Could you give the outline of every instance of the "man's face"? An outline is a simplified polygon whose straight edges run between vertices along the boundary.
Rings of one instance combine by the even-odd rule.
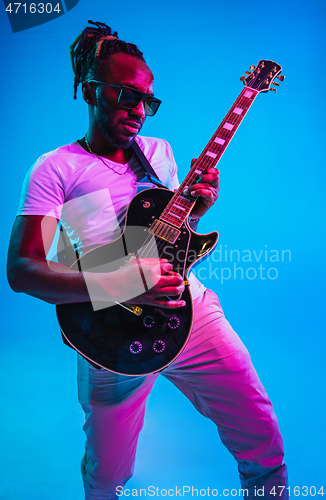
[[[94,119],[106,139],[114,146],[118,148],[128,148],[132,142],[134,138],[139,132],[145,120],[144,105],[142,101],[132,110],[122,108],[118,102],[118,98],[120,89],[106,85],[96,85],[96,104],[94,107]],[[101,81],[114,84],[127,86],[148,94],[153,94],[153,74],[145,63],[137,58],[128,54],[120,53],[111,55],[109,63],[101,68],[96,78]]]

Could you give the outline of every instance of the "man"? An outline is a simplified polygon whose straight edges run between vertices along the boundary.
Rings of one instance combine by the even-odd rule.
[[[163,301],[163,297],[176,296],[184,290],[182,278],[167,261],[163,260],[142,259],[142,265],[153,285],[145,293],[139,284],[137,265],[134,259],[118,271],[111,273],[84,273],[70,270],[63,263],[47,260],[60,218],[78,254],[112,240],[123,222],[128,204],[138,190],[141,167],[129,150],[133,141],[137,141],[159,178],[170,190],[177,189],[176,168],[171,149],[165,141],[138,136],[147,115],[154,115],[160,103],[153,95],[153,76],[138,48],[122,41],[105,24],[89,22],[94,26],[85,29],[72,46],[71,51],[75,82],[75,98],[79,82],[89,111],[89,128],[83,139],[42,156],[31,169],[25,181],[21,202],[10,243],[8,263],[9,282],[15,291],[24,292],[53,304],[121,300],[127,290],[131,290],[130,297],[137,297],[136,303],[160,306],[168,309],[181,308],[184,304],[182,300]],[[245,498],[255,498],[255,488],[265,488],[265,498],[286,497],[286,467],[283,461],[283,444],[273,409],[252,365],[247,350],[225,319],[217,297],[196,280],[193,275],[189,277],[194,306],[194,319],[191,335],[184,351],[161,373],[188,397],[198,411],[215,422],[222,440],[237,461]],[[159,374],[129,377],[92,366],[78,354],[78,376],[79,398],[86,415],[84,428],[87,438],[82,470],[86,500],[113,499],[133,473],[137,441],[143,422],[147,396]],[[198,198],[190,218],[193,228],[218,197],[218,170],[208,168],[203,174],[199,183],[192,186],[191,195]]]

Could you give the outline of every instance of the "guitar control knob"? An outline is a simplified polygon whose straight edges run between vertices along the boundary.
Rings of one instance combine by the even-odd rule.
[[[131,343],[129,349],[132,354],[139,354],[142,350],[142,345],[139,341],[135,341]]]
[[[153,350],[158,353],[160,353],[164,351],[166,347],[165,342],[161,340],[156,340],[153,345]]]
[[[154,202],[150,199],[145,198],[140,201],[142,208],[147,209],[148,209],[154,206],[153,203]]]
[[[173,329],[177,329],[180,325],[180,319],[176,316],[171,316],[168,323],[169,328]]]
[[[155,318],[152,316],[146,316],[145,318],[144,316],[143,322],[144,326],[148,328],[152,328],[154,326],[155,322]]]

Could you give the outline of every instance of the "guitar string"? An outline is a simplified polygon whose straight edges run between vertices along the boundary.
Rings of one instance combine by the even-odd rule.
[[[216,168],[221,157],[249,109],[258,94],[258,92],[254,95],[253,99],[248,100],[244,95],[245,89],[243,89],[231,108],[201,154],[200,164],[196,167],[202,169],[202,171],[209,166]],[[175,210],[173,203],[177,202],[184,206],[183,200],[179,200],[183,192],[179,190],[186,179],[189,186],[189,181],[193,184],[201,174],[195,174],[195,167],[193,172],[190,171],[186,178],[180,186],[177,192],[170,201],[167,206],[162,212],[161,217],[165,212],[169,212],[173,216],[178,214],[178,210],[173,213],[173,209]],[[161,256],[163,249],[168,245],[163,239],[161,245],[157,244],[157,240],[153,234],[153,243],[147,248],[147,256],[156,246]],[[221,137],[221,132],[223,132],[223,138],[227,142],[225,146],[221,148],[216,146],[214,141],[217,136]],[[227,121],[236,127],[229,131],[223,130],[222,124]],[[208,150],[217,154],[217,157],[208,159],[203,157]],[[233,110],[237,105],[243,109],[244,113],[240,115],[234,114]],[[184,260],[183,275],[185,271],[185,258]],[[142,256],[146,257],[144,252],[143,252]]]
[[[240,115],[236,115],[235,120],[231,120],[228,116],[232,114],[232,111],[237,104],[240,106],[244,104],[244,100],[243,95],[244,90],[238,97],[222,122],[223,123],[229,119],[232,124],[236,126],[236,129],[240,124],[249,108],[245,107],[245,112],[242,116]],[[140,255],[145,258],[153,252],[156,244],[159,254],[166,245],[163,239],[161,245],[157,245],[155,241],[150,247],[146,246],[150,237],[144,242],[143,247],[147,247],[147,255],[144,250]],[[209,161],[201,160],[201,165],[207,166],[211,166],[215,169],[220,158],[215,159],[211,158]],[[224,133],[226,134],[222,137],[226,140],[231,140],[236,130],[231,134],[230,133],[231,131]],[[204,149],[202,154],[209,149],[211,150],[211,143],[214,143],[212,138]],[[195,181],[198,175],[196,173],[195,178],[192,178],[194,173],[189,172],[188,176],[190,181]],[[218,135],[219,129],[222,129],[222,123],[213,135],[214,138]],[[170,207],[171,199],[166,208],[163,212]],[[180,201],[178,198],[179,195],[175,196],[176,200],[180,203]],[[226,147],[222,149],[223,153]],[[170,212],[173,218],[173,212]],[[234,121],[234,123],[231,122]]]
[[[249,101],[249,105],[247,106],[248,98],[244,97],[245,88],[242,91],[219,126],[206,146],[200,156],[202,156],[209,150],[217,154],[218,158],[201,158],[200,165],[196,168],[203,168],[202,171],[209,166],[216,168],[218,162],[228,145],[228,143],[223,147],[221,148],[214,143],[214,139],[218,136],[224,139],[229,143],[250,107],[257,94]],[[160,256],[169,242],[165,242],[162,238],[160,244],[157,241],[154,234],[146,238],[142,247],[142,251],[138,256],[145,258],[152,254],[156,246],[159,256]],[[178,190],[188,177],[188,181],[194,182],[202,174],[195,174],[190,170],[186,178],[180,186]],[[173,199],[184,206],[180,199],[181,193],[178,194],[172,198],[165,209],[163,211],[161,215],[170,208],[171,201],[173,210]],[[244,111],[245,111],[243,115],[236,115],[234,120],[234,114],[232,110],[238,105],[243,107]],[[222,124],[227,121],[235,126],[235,130],[229,131],[223,130]],[[172,216],[177,214],[172,211],[170,212]],[[223,132],[223,137],[220,136],[221,132]],[[153,238],[151,243],[149,245],[151,238]]]
[[[253,98],[247,106],[247,99],[243,94],[247,89],[243,89],[218,128],[204,149],[199,158],[202,157],[200,160],[200,165],[197,165],[196,168],[207,167],[211,167],[216,168],[218,162],[227,147],[228,143],[224,146],[216,144],[213,140],[218,136],[229,142],[232,138],[247,112],[253,101]],[[199,175],[194,173],[190,171],[183,183],[190,185],[186,180],[193,183]],[[232,116],[234,108],[237,106],[242,106],[245,112],[241,115]],[[234,125],[235,129],[231,131],[223,130],[222,124],[227,121]],[[217,154],[217,158],[202,158],[208,150],[209,150]],[[172,202],[172,210],[169,211],[172,215],[178,214],[178,210],[173,212],[173,203],[172,199],[164,211],[169,210]],[[175,201],[183,205],[182,201],[178,197],[182,194],[180,193],[175,196]],[[223,132],[223,137],[221,137],[221,132]]]
[[[201,158],[200,164],[195,167],[203,169],[208,166],[216,168],[218,162],[225,150],[228,144],[224,145],[218,145],[213,141],[218,135],[220,138],[223,131],[223,138],[229,143],[250,107],[254,99],[250,99],[248,103],[248,98],[243,96],[246,89],[243,89],[218,128],[202,152],[201,157],[209,150],[217,154],[217,158]],[[170,209],[170,213],[172,216],[180,214],[181,212],[174,208],[172,198],[165,210],[165,211]],[[193,183],[199,175],[193,171],[193,172],[190,171],[183,183],[187,180]],[[236,127],[231,131],[223,130],[222,124],[227,121]],[[234,114],[234,107],[240,106],[244,109],[244,113],[240,115]],[[183,200],[180,200],[181,193],[179,192],[175,197],[174,201],[179,203],[184,206]]]
[[[186,216],[179,210],[173,206],[176,202],[189,209],[190,207],[185,206],[184,199],[180,198],[182,194],[181,188],[182,184],[189,185],[193,184],[200,176],[197,172],[195,175],[195,170],[199,168],[203,171],[205,167],[211,167],[216,168],[217,164],[228,145],[249,109],[258,93],[258,90],[252,99],[244,96],[248,86],[246,86],[241,92],[222,121],[218,128],[204,149],[199,158],[200,160],[200,164],[193,168],[193,172],[190,171],[176,193],[162,213],[161,216],[165,217],[173,223],[178,215]],[[218,136],[222,138],[228,143],[225,145],[217,145],[214,139]],[[244,111],[242,115],[234,114],[234,110],[236,106],[241,106]],[[230,131],[224,128],[222,124],[226,122],[230,123],[235,127]],[[206,157],[204,156],[208,150],[214,152],[217,156],[217,158]],[[178,225],[181,221],[177,221]],[[257,89],[251,89],[255,91]]]
[[[203,157],[205,151],[210,150],[218,155],[218,157],[214,159],[212,158],[201,158],[200,162],[201,164],[195,167],[203,169],[208,166],[216,168],[218,162],[228,144],[222,148],[218,145],[214,143],[214,139],[223,132],[223,138],[229,142],[232,138],[235,132],[242,121],[253,101],[249,102],[249,106],[247,99],[243,95],[246,89],[243,90],[234,103],[219,127],[205,148],[200,156]],[[170,217],[175,219],[174,215],[180,215],[181,211],[172,206],[176,202],[182,206],[186,206],[181,198],[182,194],[177,192],[161,215],[166,216],[168,220]],[[190,185],[186,180],[192,183],[200,176],[196,173],[190,171],[183,183]],[[228,121],[235,126],[235,130],[227,131],[227,129],[223,130],[222,123]],[[237,105],[242,106],[245,112],[241,115],[232,115],[234,109]],[[164,212],[169,212],[165,214]],[[180,191],[179,187],[178,191]]]

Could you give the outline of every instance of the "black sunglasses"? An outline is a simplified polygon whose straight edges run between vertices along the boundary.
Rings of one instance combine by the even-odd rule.
[[[154,116],[158,109],[162,101],[149,94],[141,92],[123,85],[119,85],[95,80],[89,80],[89,83],[93,82],[93,83],[109,85],[121,89],[118,98],[118,102],[123,108],[128,109],[134,109],[143,100],[145,114],[148,116]]]

